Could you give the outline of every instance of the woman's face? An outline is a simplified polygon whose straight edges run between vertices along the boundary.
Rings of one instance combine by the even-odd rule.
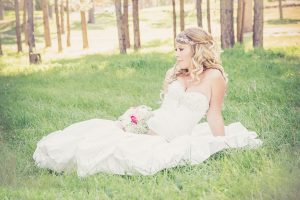
[[[181,69],[186,69],[190,67],[191,65],[193,53],[191,45],[187,44],[176,43],[175,54],[177,64],[180,68]]]

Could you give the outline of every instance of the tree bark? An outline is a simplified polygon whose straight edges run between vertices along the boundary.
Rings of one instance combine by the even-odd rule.
[[[22,30],[24,33],[24,41],[25,45],[28,45],[28,32],[27,28],[28,30],[27,17],[27,0],[24,0],[23,13],[23,19]]]
[[[115,0],[116,19],[117,23],[118,32],[119,44],[119,49],[121,54],[126,54],[126,47],[125,38],[125,34],[122,21],[123,21],[122,16],[122,9],[121,0]]]
[[[31,53],[33,52],[33,48],[35,48],[35,41],[34,30],[34,26],[33,9],[33,0],[29,0],[25,1],[27,2],[27,8],[28,18],[27,22],[28,38],[29,52]]]
[[[197,19],[197,23],[198,27],[203,27],[202,20],[202,0],[196,0],[196,7]]]
[[[60,12],[61,26],[61,33],[64,34],[65,34],[64,21],[64,5],[63,1],[61,1],[60,8]]]
[[[18,0],[13,1],[15,2],[15,9],[16,25],[16,36],[17,44],[18,52],[22,52],[22,43],[21,36],[20,21],[19,8],[19,4]]]
[[[220,6],[221,10],[220,14],[221,14],[220,18],[221,24],[221,46],[224,50],[224,48],[229,48],[233,47],[234,43],[234,37],[233,18],[233,0],[220,0]]]
[[[69,8],[69,0],[66,0],[66,10],[67,14],[66,12],[67,16],[67,47],[70,47],[71,46],[70,37],[70,23]]]
[[[0,0],[0,20],[3,20],[4,18],[4,11],[3,0]]]
[[[282,0],[279,0],[279,9],[280,19],[283,19],[283,13],[282,4]]]
[[[243,35],[244,23],[245,7],[245,1],[243,0],[238,0],[237,17],[237,40],[239,43],[243,43]]]
[[[61,30],[59,16],[58,4],[58,0],[55,0],[55,6],[54,4],[55,10],[56,23],[57,33],[58,48],[58,52],[62,52],[62,43],[61,34]]]
[[[44,32],[45,46],[47,47],[51,47],[51,43],[50,30],[49,22],[48,11],[48,1],[46,0],[42,0],[42,6],[43,16]]]
[[[132,0],[133,10],[133,19],[134,35],[134,49],[137,50],[140,48],[141,48],[140,37],[139,20],[139,13],[138,0]]]
[[[86,20],[85,11],[80,11],[81,21],[82,33],[83,45],[83,49],[89,48],[88,38],[87,31],[87,24]]]
[[[175,0],[172,0],[172,4],[173,12],[172,11],[173,15],[173,34],[174,48],[176,45],[176,41],[175,43],[176,35],[176,7]]]
[[[48,6],[49,18],[52,19],[53,19],[53,5],[50,5],[48,1]]]
[[[208,32],[211,33],[211,24],[210,9],[210,0],[207,0],[207,18]]]
[[[88,23],[95,24],[95,14],[94,16],[95,10],[94,2],[95,1],[91,0],[92,8],[89,9],[88,14]]]
[[[125,34],[125,38],[126,48],[130,48],[130,43],[129,30],[128,15],[128,0],[124,0],[123,5],[123,21]]]
[[[0,56],[4,55],[3,54],[2,47],[2,43],[1,38],[2,40],[1,32],[0,35]]]
[[[263,47],[263,0],[254,0],[254,16],[253,33],[253,46],[256,47]]]
[[[244,13],[244,26],[243,31],[244,33],[248,32],[252,32],[253,28],[253,0],[244,0],[245,5],[244,8],[245,12]]]
[[[40,54],[34,53],[35,48],[35,44],[34,27],[34,15],[33,0],[27,0],[27,5],[28,21],[27,20],[28,28],[28,37],[29,55],[29,60],[30,64],[35,64],[40,62],[41,61],[41,57]]]
[[[184,0],[180,0],[180,28],[182,32],[185,28],[184,13]]]

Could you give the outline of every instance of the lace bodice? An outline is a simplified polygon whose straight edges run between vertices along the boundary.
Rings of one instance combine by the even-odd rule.
[[[154,116],[149,119],[147,123],[150,129],[156,133],[165,137],[169,141],[176,137],[183,135],[190,134],[195,125],[197,124],[207,111],[209,106],[209,102],[206,96],[199,92],[186,92],[182,84],[177,80],[169,84],[167,93],[165,94],[164,99],[159,109],[154,111]]]

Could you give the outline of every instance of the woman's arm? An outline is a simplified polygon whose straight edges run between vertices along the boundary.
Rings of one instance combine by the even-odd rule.
[[[222,115],[222,111],[223,99],[225,94],[226,88],[226,83],[220,71],[216,70],[211,70],[209,74],[211,89],[211,96],[209,105],[209,109],[207,113],[207,120],[213,135],[216,136],[224,136],[225,134],[224,127],[224,123]]]

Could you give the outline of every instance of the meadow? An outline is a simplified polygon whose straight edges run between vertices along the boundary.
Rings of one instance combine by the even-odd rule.
[[[61,129],[75,122],[93,118],[115,119],[130,106],[145,104],[155,108],[159,106],[159,92],[165,71],[172,65],[173,59],[172,53],[133,53],[126,56],[114,54],[108,55],[89,55],[74,59],[57,60],[51,63],[21,68],[5,62],[5,58],[0,60],[0,104],[1,138],[0,195],[1,199],[196,199],[295,199],[299,194],[300,179],[299,172],[300,163],[299,104],[299,59],[300,47],[294,47],[269,50],[254,50],[245,52],[242,45],[222,53],[223,64],[229,76],[228,92],[225,100],[223,113],[226,124],[237,121],[241,122],[249,129],[256,131],[264,143],[262,147],[254,149],[227,150],[216,154],[202,164],[165,170],[153,176],[120,176],[100,173],[86,178],[78,178],[75,172],[61,175],[37,168],[34,164],[32,157],[37,141],[50,132]]]

